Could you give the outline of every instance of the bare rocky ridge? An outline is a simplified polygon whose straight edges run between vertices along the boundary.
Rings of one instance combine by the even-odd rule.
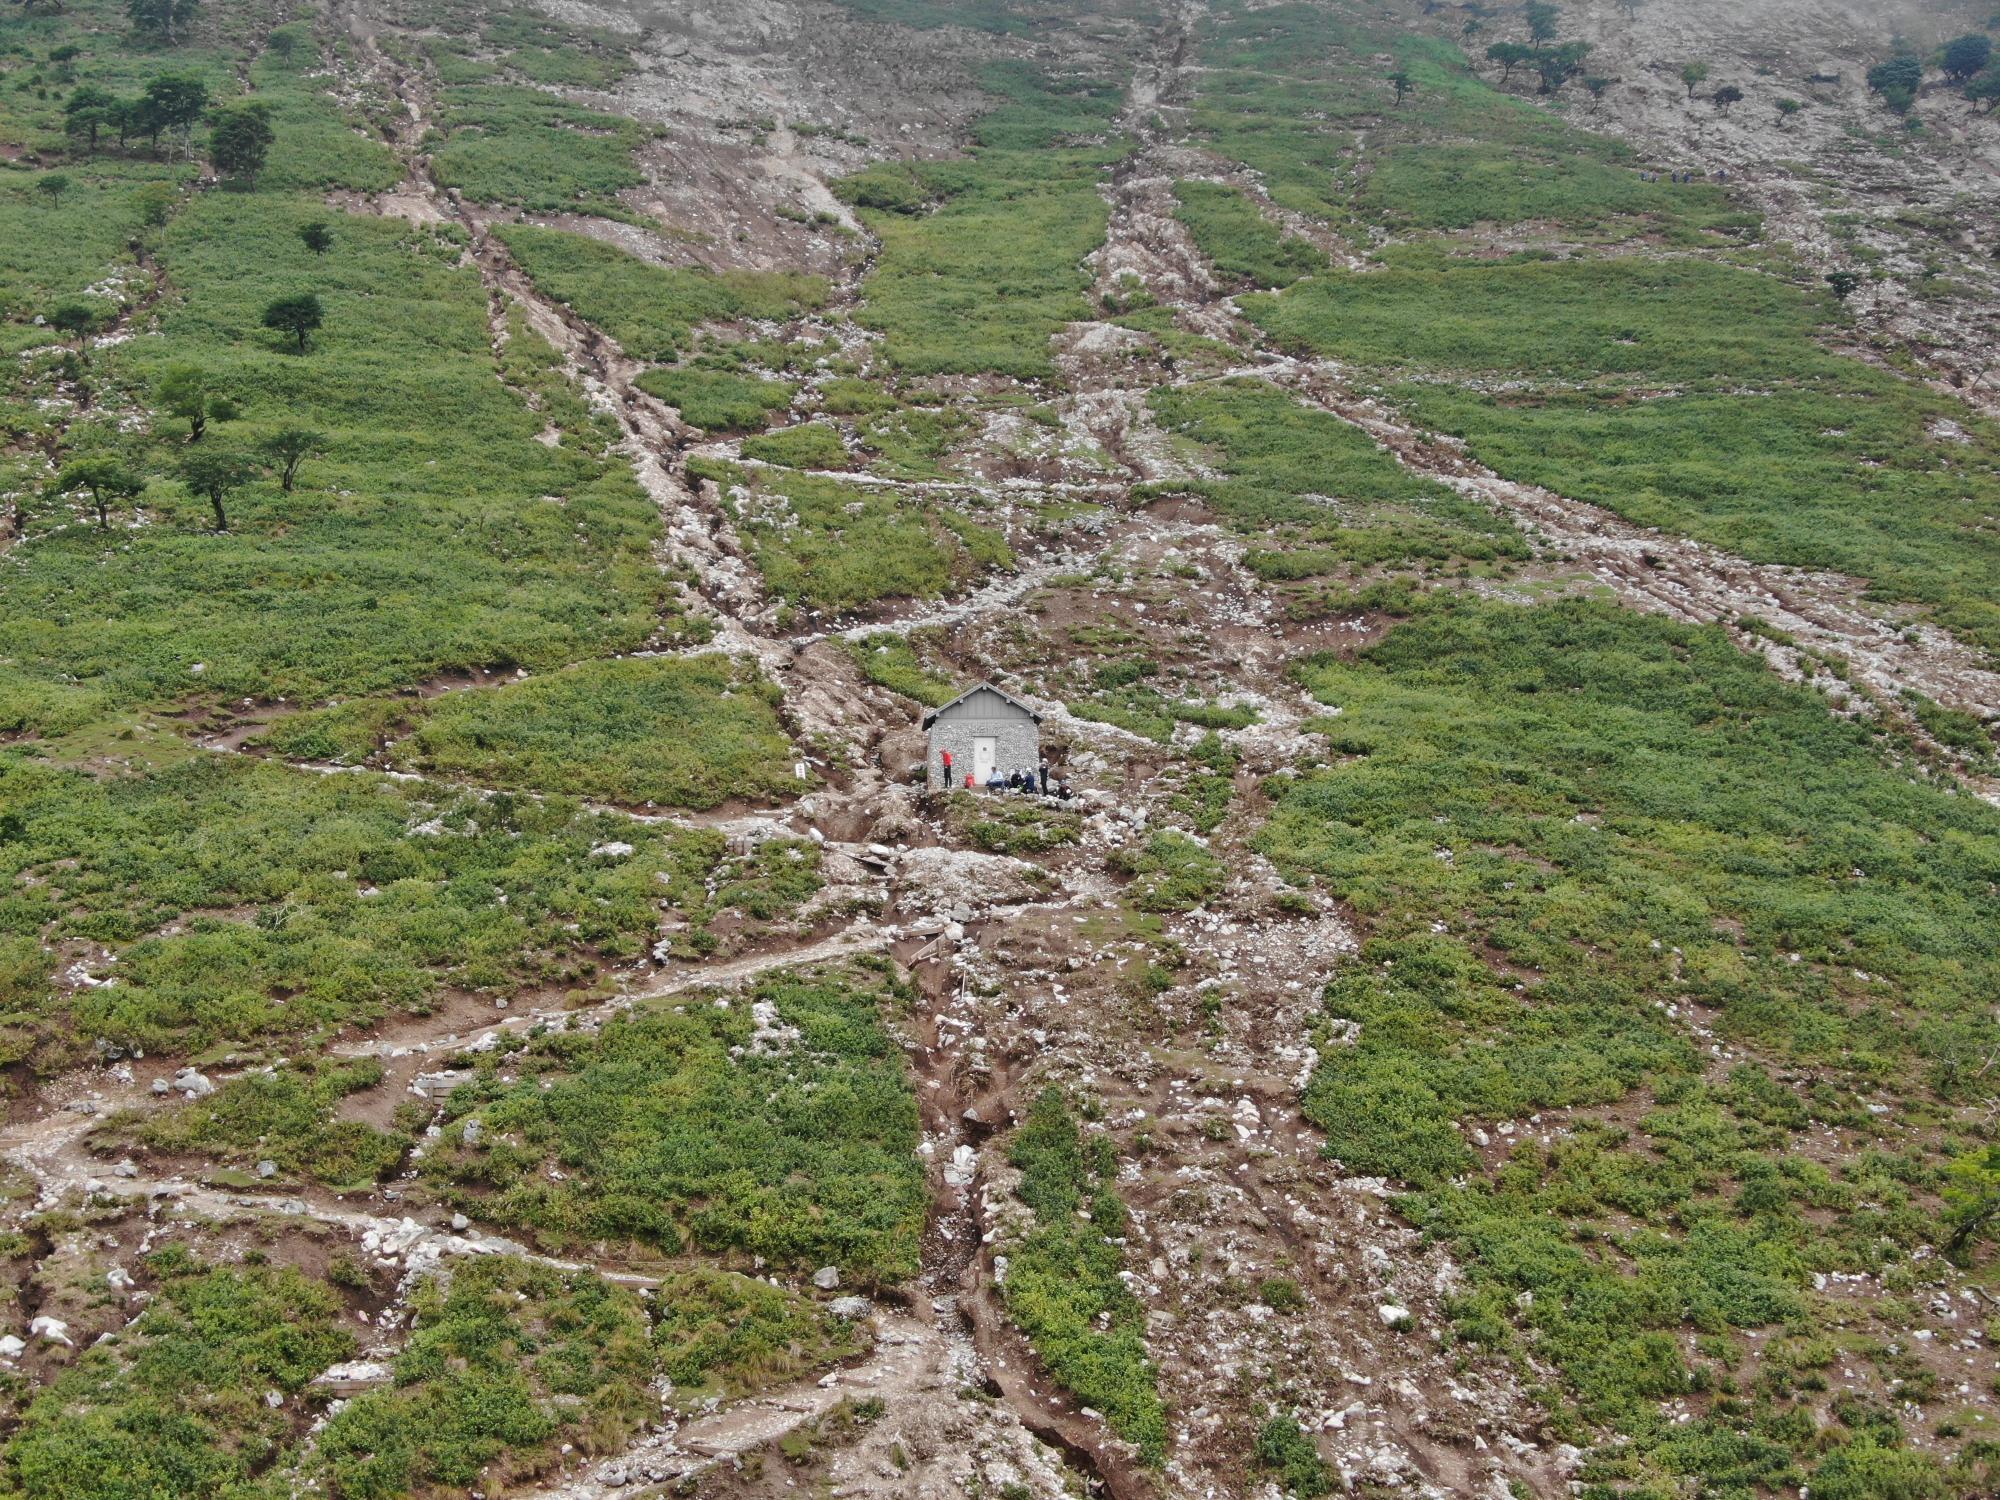
[[[1242,562],[1243,541],[1198,515],[1123,505],[961,597],[871,618],[783,627],[717,492],[687,475],[689,454],[736,455],[634,385],[642,364],[527,280],[489,230],[504,218],[440,188],[415,148],[431,108],[427,84],[374,43],[395,17],[371,0],[339,0],[368,80],[403,106],[406,181],[364,205],[381,214],[460,223],[493,301],[496,340],[516,306],[623,431],[622,447],[664,518],[661,566],[690,569],[721,649],[751,654],[785,686],[787,722],[802,742],[845,749],[849,766],[784,811],[706,821],[735,835],[780,832],[825,843],[830,883],[862,913],[809,941],[767,945],[723,963],[635,966],[615,1000],[592,1008],[528,1005],[497,1019],[417,1018],[333,1050],[388,1062],[390,1092],[417,1090],[438,1058],[535,1026],[592,1027],[624,1007],[789,966],[886,951],[913,975],[919,1001],[897,1023],[922,1107],[933,1210],[921,1276],[868,1308],[876,1345],[849,1365],[682,1420],[667,1410],[626,1452],[573,1462],[530,1492],[576,1500],[654,1493],[696,1475],[705,1495],[779,1496],[802,1486],[772,1448],[849,1400],[880,1398],[887,1415],[813,1461],[825,1494],[923,1497],[1244,1494],[1243,1459],[1267,1408],[1295,1408],[1345,1482],[1422,1496],[1566,1495],[1581,1454],[1549,1434],[1525,1373],[1441,1338],[1461,1272],[1394,1212],[1390,1183],[1346,1174],[1297,1108],[1316,1057],[1301,1042],[1327,977],[1357,949],[1353,922],[1321,896],[1301,912],[1249,841],[1263,813],[1259,781],[1326,747],[1309,723],[1323,711],[1285,673],[1300,651],[1360,644],[1361,621],[1296,624]],[[1161,927],[1189,964],[1164,995],[1143,990],[1109,860],[1157,822],[1171,790],[1137,736],[1038,704],[1087,790],[1079,841],[1033,862],[950,849],[941,817],[897,774],[910,758],[908,703],[865,681],[842,643],[880,632],[942,631],[968,674],[996,659],[1029,600],[1205,642],[1214,686],[1260,709],[1256,725],[1222,734],[1242,755],[1232,813],[1206,842],[1229,857],[1223,896]],[[857,297],[866,255],[777,213],[786,204],[840,213],[825,183],[875,156],[948,152],[984,106],[962,63],[1053,46],[876,26],[821,3],[721,0],[688,7],[548,0],[552,13],[637,34],[641,69],[598,105],[671,126],[635,205],[668,221],[722,226],[702,243],[601,220],[585,227],[660,262],[815,269],[836,279],[835,317]],[[1171,211],[1174,179],[1256,180],[1155,135],[1151,118],[1187,106],[1186,43],[1204,8],[1192,0],[1157,34],[1126,37],[1137,82],[1125,122],[1140,144],[1104,186],[1112,227],[1092,265],[1101,291],[1135,279],[1188,330],[1236,348],[1237,374],[1267,380],[1368,433],[1403,463],[1521,519],[1539,547],[1535,581],[1570,582],[1682,620],[1733,625],[1750,615],[1797,638],[1790,648],[1743,629],[1738,640],[1796,678],[1807,651],[1847,662],[1869,712],[1889,712],[1903,686],[1977,712],[2000,703],[2000,676],[1952,637],[1871,606],[1858,581],[1750,563],[1496,476],[1357,393],[1340,368],[1260,352]],[[1051,1383],[1000,1307],[1001,1243],[1021,1212],[1002,1134],[1048,1083],[1074,1085],[1153,1143],[1119,1181],[1132,1213],[1126,1259],[1174,1425],[1171,1458],[1158,1473]],[[321,1195],[224,1192],[178,1176],[119,1176],[84,1144],[96,1113],[148,1103],[158,1067],[127,1064],[66,1079],[42,1112],[0,1130],[0,1151],[48,1205],[89,1195],[128,1200],[147,1229],[275,1214],[349,1237],[406,1276],[458,1255],[520,1250],[501,1235]],[[1818,227],[1828,209],[1747,121],[1691,117],[1648,72],[1691,48],[1752,59],[1768,33],[1719,3],[1668,24],[1656,2],[1630,27],[1602,0],[1589,32],[1632,78],[1602,122],[1657,150],[1740,161],[1754,195],[1804,250],[1840,259]],[[1145,392],[1187,377],[1134,360],[1125,329],[1090,321],[1059,337],[1064,441],[1036,474],[973,483],[1003,507],[1011,493],[1121,501],[1134,484],[1186,476],[1199,460],[1151,423]],[[1976,352],[1968,306],[1901,313],[1909,300],[1884,287],[1878,326],[1935,345],[1939,374],[1966,372]],[[1873,46],[1872,8],[1828,8],[1811,19],[1843,60]],[[757,147],[719,122],[763,114],[842,127],[868,146],[776,129]],[[1994,167],[1991,145],[1953,135],[1940,203]],[[1831,106],[1796,129],[1816,152],[1842,152]],[[399,1345],[393,1310],[368,1367],[342,1376],[362,1389]],[[1299,1286],[1303,1308],[1280,1312],[1260,1292],[1275,1277]],[[1345,262],[1352,257],[1328,230],[1287,220]],[[1098,562],[1133,585],[1073,580]]]

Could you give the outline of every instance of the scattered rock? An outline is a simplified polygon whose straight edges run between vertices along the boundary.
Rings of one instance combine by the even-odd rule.
[[[840,1284],[840,1274],[837,1268],[829,1265],[819,1268],[812,1277],[813,1285],[822,1290],[832,1290]]]
[[[67,1324],[62,1320],[46,1315],[34,1317],[29,1326],[29,1336],[53,1343],[57,1343],[67,1347],[75,1347],[68,1335]]]

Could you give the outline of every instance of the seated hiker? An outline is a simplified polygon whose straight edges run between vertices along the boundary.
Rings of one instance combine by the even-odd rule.
[[[989,774],[986,784],[988,791],[999,791],[1005,789],[1006,783],[996,766]]]

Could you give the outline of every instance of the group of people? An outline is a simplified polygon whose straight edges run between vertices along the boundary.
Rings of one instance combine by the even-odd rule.
[[[1048,760],[1044,756],[1035,771],[1020,769],[1003,775],[997,767],[990,771],[984,785],[987,790],[997,792],[1009,791],[1050,796],[1066,801],[1075,795],[1065,777],[1052,774]],[[943,782],[948,787],[953,785],[954,766],[951,751],[941,751]],[[978,785],[973,772],[966,772],[963,785],[968,789],[975,789]]]

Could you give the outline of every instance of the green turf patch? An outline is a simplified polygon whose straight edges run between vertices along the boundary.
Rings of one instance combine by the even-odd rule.
[[[560,1271],[511,1256],[467,1257],[428,1279],[413,1295],[413,1332],[394,1362],[393,1385],[365,1392],[344,1405],[321,1430],[310,1466],[323,1471],[333,1495],[358,1500],[479,1487],[490,1466],[502,1467],[512,1481],[555,1469],[565,1445],[590,1453],[613,1451],[659,1411],[649,1387],[654,1371],[647,1314],[637,1295],[585,1271]]]
[[[911,637],[903,634],[882,634],[844,643],[869,681],[879,684],[929,707],[939,707],[953,699],[960,690],[955,680],[928,669],[920,659]]]
[[[817,1369],[858,1352],[866,1342],[861,1330],[797,1294],[750,1276],[698,1268],[664,1277],[656,1292],[654,1337],[663,1372],[674,1382],[680,1402],[690,1406],[715,1393],[739,1394]]]
[[[659,267],[585,236],[528,225],[507,225],[496,230],[510,252],[543,292],[560,300],[612,336],[629,354],[645,360],[670,361],[688,347],[690,333],[698,324],[749,319],[787,319],[823,305],[828,291],[823,278],[797,273],[734,271],[715,273],[700,269]]]
[[[894,983],[860,968],[769,975],[744,994],[728,999],[698,995],[620,1014],[597,1032],[551,1032],[506,1059],[481,1055],[478,1079],[451,1094],[444,1140],[426,1158],[425,1169],[465,1210],[493,1223],[522,1226],[555,1245],[602,1239],[637,1241],[669,1253],[688,1247],[798,1271],[833,1263],[851,1278],[895,1281],[915,1272],[927,1198],[917,1156],[918,1115],[899,1051],[882,1027],[878,1008],[901,995]],[[483,1127],[467,1145],[465,1125],[476,1118]]]
[[[136,340],[101,358],[112,380],[148,401],[175,365],[192,364],[244,408],[241,421],[215,424],[206,440],[242,452],[281,427],[300,424],[326,434],[325,455],[307,462],[293,494],[262,478],[232,497],[230,532],[214,533],[208,504],[169,479],[188,425],[162,419],[158,445],[137,445],[132,466],[154,480],[142,499],[147,525],[106,536],[46,502],[30,509],[28,539],[14,550],[0,620],[0,718],[9,729],[62,729],[113,704],[173,698],[201,688],[225,696],[320,698],[399,687],[451,670],[513,663],[547,668],[599,651],[637,647],[659,632],[669,587],[651,558],[659,518],[622,457],[536,443],[542,419],[495,379],[484,292],[451,233],[359,216],[334,216],[335,248],[320,258],[300,242],[300,225],[329,217],[313,199],[211,192],[191,204],[167,231],[159,253],[181,298],[165,315],[161,337]],[[304,355],[259,326],[270,299],[311,287],[326,309],[325,325]]]
[[[837,428],[825,422],[809,422],[746,438],[741,449],[744,458],[801,470],[845,469],[851,466],[851,460]]]
[[[787,382],[721,370],[685,367],[644,371],[638,379],[639,388],[676,408],[687,422],[709,431],[757,431],[763,428],[771,414],[787,410],[798,388]]]
[[[1058,1090],[1048,1089],[1038,1096],[1010,1146],[1010,1159],[1022,1172],[1018,1193],[1034,1214],[1032,1229],[1008,1247],[1009,1263],[1001,1293],[1009,1315],[1024,1330],[1050,1374],[1082,1403],[1102,1413],[1111,1430],[1137,1447],[1148,1464],[1164,1461],[1168,1438],[1166,1414],[1144,1343],[1145,1309],[1121,1279],[1126,1210],[1114,1191],[1116,1157],[1107,1138],[1085,1140]]]
[[[202,1153],[240,1164],[270,1160],[282,1172],[308,1177],[337,1188],[367,1188],[397,1170],[412,1141],[408,1134],[379,1131],[362,1122],[333,1117],[342,1097],[376,1087],[384,1075],[383,1064],[371,1058],[348,1062],[304,1060],[232,1079],[211,1095],[168,1110],[109,1123],[110,1136],[128,1135],[154,1150],[176,1153]]]
[[[1757,220],[1734,210],[1721,188],[1646,182],[1634,153],[1620,142],[1578,128],[1527,99],[1494,89],[1452,44],[1361,16],[1354,7],[1236,4],[1221,9],[1201,46],[1204,66],[1193,117],[1195,134],[1225,156],[1258,170],[1275,202],[1300,213],[1403,230],[1546,221],[1614,241],[1648,233],[1678,243],[1727,244],[1719,235],[1753,233]],[[1384,75],[1402,71],[1416,87],[1399,108]]]
[[[13,755],[0,759],[7,837],[0,839],[0,931],[26,942],[0,969],[6,985],[0,1055],[60,1066],[69,1049],[102,1038],[155,1052],[271,1036],[310,1036],[434,1004],[442,986],[498,993],[537,983],[586,983],[602,961],[645,953],[659,937],[660,901],[672,901],[696,928],[712,916],[705,884],[725,854],[720,836],[582,813],[567,802],[461,795],[446,788],[368,775],[307,775],[244,758],[197,758],[144,777],[100,781]],[[118,953],[115,984],[56,989],[35,942],[69,938],[111,946]],[[593,856],[606,843],[631,844],[629,858]]]
[[[1176,217],[1186,225],[1200,252],[1221,272],[1243,286],[1281,288],[1328,268],[1325,254],[1301,238],[1285,234],[1263,216],[1254,201],[1242,191],[1220,184],[1200,181],[1183,181],[1175,183]]]
[[[712,465],[700,472],[723,483],[725,496],[769,589],[787,604],[830,612],[850,611],[893,598],[935,598],[967,585],[988,569],[1012,567],[1014,558],[1001,533],[940,503],[901,490],[846,482],[825,476],[746,470],[736,465]]]
[[[1031,379],[1053,371],[1047,341],[1064,323],[1091,316],[1084,258],[1103,241],[1109,210],[1096,190],[1102,170],[1123,153],[1122,145],[1092,143],[1109,130],[1120,103],[1119,91],[1093,80],[1049,77],[1017,64],[1002,64],[981,73],[982,87],[1008,102],[978,123],[971,159],[961,161],[884,163],[844,181],[838,188],[882,243],[857,321],[884,334],[889,362],[912,375],[993,371]]]
[[[355,1353],[355,1339],[339,1324],[340,1301],[329,1289],[288,1266],[204,1266],[179,1244],[166,1244],[144,1258],[152,1299],[129,1326],[81,1353],[32,1397],[1,1455],[11,1487],[30,1500],[111,1500],[203,1494],[261,1494],[258,1477],[293,1434],[294,1411],[265,1401],[270,1390],[295,1403],[320,1370]]]
[[[618,192],[645,183],[633,155],[646,136],[645,128],[628,119],[587,110],[543,90],[494,84],[470,84],[445,90],[430,146],[431,164],[439,183],[476,202],[514,204],[538,212],[586,212],[622,216]]]
[[[1921,1162],[1868,1148],[1885,1128],[1865,1106],[1879,1091],[1917,1111],[1975,1108],[1996,1086],[1967,1065],[1996,972],[1992,871],[2000,854],[2000,814],[1885,767],[1865,728],[1832,717],[1816,694],[1785,685],[1726,637],[1590,603],[1527,609],[1457,600],[1400,626],[1356,662],[1313,658],[1300,676],[1340,717],[1325,722],[1345,763],[1269,785],[1278,807],[1259,844],[1283,869],[1318,879],[1369,924],[1368,945],[1331,983],[1306,1110],[1349,1169],[1417,1184],[1404,1209],[1453,1244],[1473,1283],[1454,1311],[1463,1338],[1534,1351],[1564,1369],[1581,1424],[1607,1424],[1640,1440],[1624,1478],[1673,1473],[1724,1485],[1748,1435],[1788,1432],[1789,1387],[1763,1385],[1690,1431],[1671,1425],[1659,1403],[1722,1373],[1690,1350],[1689,1339],[1781,1324],[1803,1337],[1827,1331],[1806,1289],[1812,1271],[1879,1272],[1936,1237]],[[1469,1128],[1555,1109],[1578,1111],[1549,1146],[1530,1138],[1485,1171]],[[1785,1071],[1747,1062],[1714,1079],[1674,1007],[1692,1006],[1721,1040]],[[1852,1134],[1831,1165],[1801,1147],[1830,1128]],[[1783,1472],[1813,1452],[1794,1437],[1763,1453]]]
[[[1269,577],[1302,576],[1347,566],[1525,557],[1526,542],[1504,518],[1434,481],[1411,474],[1360,429],[1260,381],[1243,380],[1155,391],[1149,402],[1164,425],[1208,447],[1221,479],[1167,488],[1198,493],[1236,526],[1265,543],[1246,558],[1251,568]]]
[[[1942,623],[1990,650],[2000,649],[2000,536],[1987,519],[2000,502],[2000,430],[1915,383],[1817,346],[1835,310],[1830,299],[1756,273],[1703,263],[1626,260],[1387,272],[1365,277],[1327,276],[1274,297],[1247,299],[1246,312],[1278,340],[1413,375],[1476,375],[1513,384],[1504,394],[1477,393],[1425,378],[1390,393],[1427,425],[1466,438],[1474,455],[1504,474],[1608,507],[1640,523],[1711,542],[1756,560],[1839,571],[1867,580],[1875,598],[1926,605]]]
[[[622,802],[710,808],[732,798],[770,799],[794,793],[793,748],[777,716],[781,692],[761,676],[724,656],[590,662],[507,686],[445,694],[426,705],[413,734],[394,749],[396,760],[427,772],[484,785],[563,793]]]

